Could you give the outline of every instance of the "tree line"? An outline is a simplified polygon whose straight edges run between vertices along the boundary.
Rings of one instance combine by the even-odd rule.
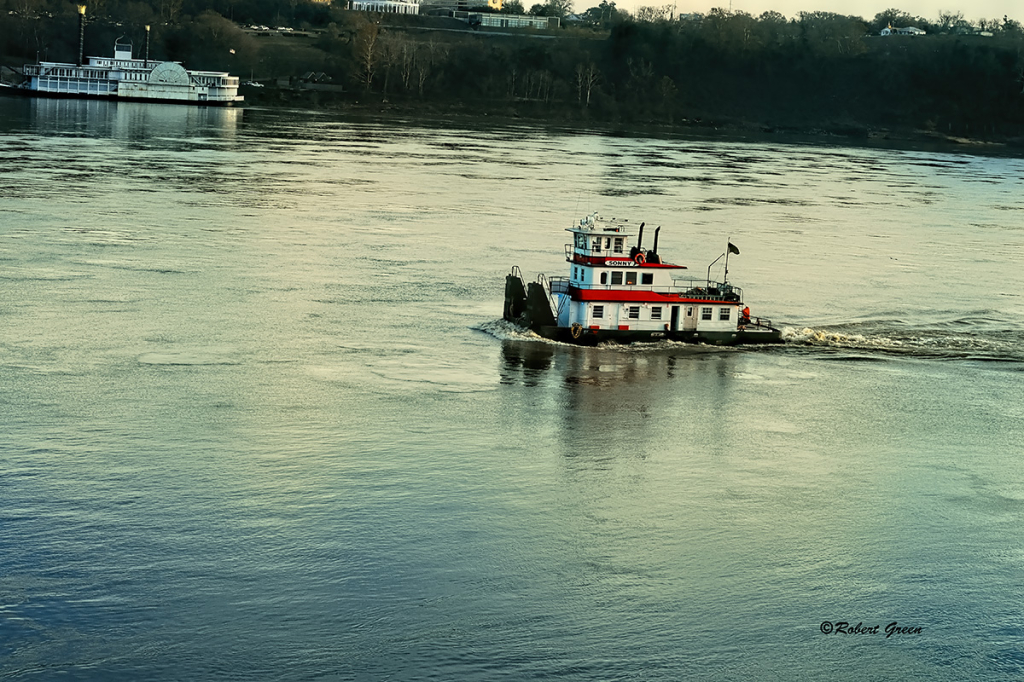
[[[889,9],[869,20],[830,12],[805,12],[792,19],[772,11],[756,16],[717,8],[703,15],[676,15],[671,7],[645,7],[630,16],[606,0],[565,22],[557,32],[474,31],[452,18],[351,12],[330,4],[291,0],[95,0],[89,4],[86,54],[110,55],[114,38],[125,35],[140,49],[149,24],[151,58],[181,61],[190,67],[226,70],[272,84],[310,72],[321,73],[348,92],[333,96],[337,104],[368,103],[623,124],[732,125],[763,129],[821,130],[860,136],[881,128],[922,130],[954,135],[1024,137],[1024,29],[1012,18],[967,22],[960,13],[942,13],[934,22]],[[0,0],[0,55],[7,66],[37,59],[73,60],[77,49],[77,9],[63,0]],[[304,37],[260,36],[240,28],[250,23],[310,30]],[[568,0],[549,0],[531,7],[532,14],[568,16]],[[878,36],[883,27],[915,26],[929,32],[926,36]],[[272,87],[246,96],[270,101],[288,96]],[[517,5],[505,2],[504,13]]]

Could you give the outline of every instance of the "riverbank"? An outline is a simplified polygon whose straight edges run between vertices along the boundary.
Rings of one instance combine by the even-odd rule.
[[[423,124],[451,125],[453,121],[469,129],[498,126],[530,125],[565,133],[584,131],[620,136],[673,137],[719,139],[724,138],[746,141],[777,141],[795,144],[837,144],[871,148],[1024,157],[1024,134],[969,137],[905,126],[873,126],[856,122],[806,121],[777,124],[730,118],[703,118],[638,116],[629,121],[617,116],[610,121],[590,110],[535,101],[492,102],[480,103],[423,101],[406,98],[389,98],[377,93],[329,92],[296,88],[243,88],[246,109],[273,108],[306,109],[326,113],[337,113],[369,120],[414,120]]]

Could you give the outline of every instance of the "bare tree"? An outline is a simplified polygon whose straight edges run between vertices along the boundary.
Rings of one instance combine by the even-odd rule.
[[[411,43],[407,40],[403,40],[399,57],[399,65],[403,88],[407,92],[410,88],[410,84],[416,61],[416,53]]]
[[[379,40],[379,62],[382,67],[384,75],[383,92],[386,96],[389,87],[391,74],[394,68],[400,64],[402,45],[406,40],[401,36],[388,32],[380,35]]]
[[[577,65],[576,72],[576,78],[578,101],[584,104],[585,107],[589,107],[592,91],[600,78],[600,74],[596,66],[592,61],[585,64],[581,63]]]
[[[658,21],[662,21],[670,19],[674,10],[674,5],[666,5],[662,6],[641,6],[636,11],[635,17],[638,22],[648,22],[653,23]]]
[[[378,60],[379,27],[377,23],[369,22],[362,25],[358,30],[355,42],[355,49],[357,61],[362,68],[361,82],[368,91],[371,87],[376,72]]]

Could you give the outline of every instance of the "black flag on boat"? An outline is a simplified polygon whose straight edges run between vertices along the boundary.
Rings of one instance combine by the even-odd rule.
[[[734,254],[739,255],[740,253],[739,249],[735,245],[730,242],[728,244],[728,251]]]

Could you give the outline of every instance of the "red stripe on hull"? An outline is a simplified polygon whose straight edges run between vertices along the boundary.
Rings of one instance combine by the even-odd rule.
[[[581,289],[569,286],[568,293],[572,300],[591,302],[645,302],[665,304],[670,303],[690,303],[699,304],[740,306],[740,301],[733,301],[711,300],[695,298],[685,298],[678,294],[664,293],[648,291],[618,290],[603,290]]]

